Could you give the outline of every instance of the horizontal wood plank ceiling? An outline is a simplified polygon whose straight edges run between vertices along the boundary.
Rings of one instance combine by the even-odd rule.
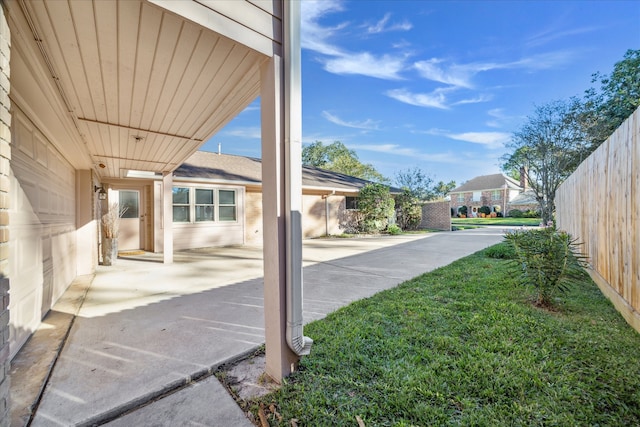
[[[260,91],[260,65],[265,59],[264,55],[145,1],[31,1],[23,3],[51,65],[94,164],[104,164],[106,168],[95,168],[101,178],[116,178],[129,169],[158,172],[172,171],[257,97]]]

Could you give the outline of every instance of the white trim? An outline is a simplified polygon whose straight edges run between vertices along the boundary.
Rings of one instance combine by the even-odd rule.
[[[248,27],[229,17],[222,15],[221,13],[193,0],[147,0],[148,2],[217,33],[246,46],[251,49],[270,57],[274,55],[273,41],[268,37]],[[214,2],[211,6],[215,6]]]

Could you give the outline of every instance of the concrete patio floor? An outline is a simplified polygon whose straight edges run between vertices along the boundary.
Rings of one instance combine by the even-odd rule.
[[[209,375],[220,366],[251,353],[264,342],[262,271],[262,249],[258,247],[231,247],[176,252],[174,265],[163,265],[160,253],[120,258],[113,267],[100,266],[94,276],[79,277],[45,319],[42,326],[13,360],[11,374],[12,426],[115,425],[171,426],[175,425],[248,426],[252,425],[215,377]],[[320,318],[353,301],[364,298],[496,243],[502,239],[503,229],[483,228],[456,232],[343,239],[304,240],[304,317],[306,322]]]

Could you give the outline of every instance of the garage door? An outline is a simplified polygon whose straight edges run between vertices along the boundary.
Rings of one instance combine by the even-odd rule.
[[[38,129],[24,115],[19,109],[15,108],[12,127],[11,193],[10,214],[10,265],[9,269],[10,285],[10,338],[11,358],[17,352],[31,334],[39,325],[42,318],[62,294],[76,275],[75,222],[75,171]]]

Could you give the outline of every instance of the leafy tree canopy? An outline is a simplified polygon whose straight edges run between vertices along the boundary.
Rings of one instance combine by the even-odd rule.
[[[370,164],[365,164],[360,161],[355,151],[348,149],[340,140],[327,145],[320,141],[304,146],[302,152],[302,161],[303,165],[316,167],[375,182],[385,183],[389,181]]]
[[[554,201],[556,192],[561,183],[575,170],[584,151],[584,133],[575,114],[577,100],[573,99],[569,101],[555,101],[536,108],[533,115],[528,117],[521,129],[513,134],[512,141],[509,147],[513,150],[512,154],[505,156],[504,170],[522,169],[530,188],[534,191],[542,213],[542,217],[545,223],[552,219],[555,208]]]
[[[397,172],[395,178],[396,184],[401,188],[406,190],[410,196],[423,201],[441,199],[445,197],[452,189],[456,187],[456,181],[451,181],[447,183],[442,181],[435,183],[434,179],[418,167],[415,167],[410,169]]]
[[[640,106],[640,50],[628,50],[621,61],[616,63],[610,75],[604,75],[600,73],[593,74],[592,83],[600,83],[600,89],[591,88],[585,91],[585,98],[580,111],[580,119],[586,135],[590,151],[594,150],[603,142]]]

